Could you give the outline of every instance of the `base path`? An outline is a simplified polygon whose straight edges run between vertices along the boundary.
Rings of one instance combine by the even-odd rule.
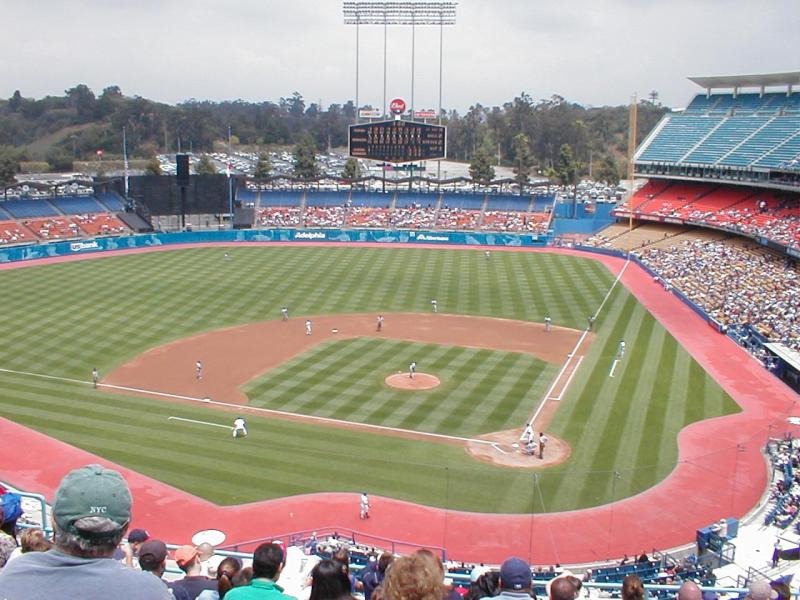
[[[287,321],[273,320],[217,330],[186,338],[149,350],[109,373],[101,382],[126,388],[154,390],[160,393],[155,396],[163,400],[165,394],[195,398],[207,398],[226,403],[246,404],[249,400],[241,389],[242,385],[292,358],[310,350],[322,342],[368,336],[409,341],[530,353],[547,362],[561,363],[579,338],[580,332],[564,328],[555,328],[546,333],[542,324],[503,319],[441,314],[386,313],[382,331],[376,332],[375,314],[346,314],[296,317]],[[198,360],[203,364],[203,379],[197,379],[195,365]],[[305,320],[312,320],[312,335],[306,335]]]
[[[314,494],[223,508],[117,465],[131,486],[135,498],[133,527],[146,527],[154,537],[186,544],[197,530],[213,528],[226,532],[228,544],[260,537],[279,537],[290,532],[332,528],[354,533],[358,540],[405,540],[432,547],[447,547],[449,559],[500,564],[508,556],[519,555],[538,565],[591,562],[657,548],[666,549],[693,542],[696,530],[726,517],[741,517],[759,502],[766,485],[766,470],[761,450],[768,430],[777,435],[794,428],[786,423],[799,397],[729,339],[709,328],[699,316],[653,281],[645,271],[631,264],[621,281],[742,407],[742,413],[696,423],[685,428],[679,435],[679,463],[664,481],[645,492],[613,504],[585,510],[534,515],[465,513],[422,506],[372,495],[371,519],[359,520],[359,494]],[[0,438],[8,447],[36,449],[15,454],[15,458],[0,465],[0,478],[29,491],[43,493],[50,501],[59,482],[67,470],[94,461],[113,466],[105,460],[5,420],[0,420]],[[615,276],[624,264],[621,259],[563,250],[546,250],[601,261]],[[185,368],[187,377],[194,377],[193,360]],[[540,250],[493,248],[493,252]],[[315,336],[321,324],[315,321]],[[208,364],[209,377],[215,367]]]

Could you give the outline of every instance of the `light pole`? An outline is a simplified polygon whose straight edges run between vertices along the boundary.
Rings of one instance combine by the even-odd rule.
[[[383,115],[386,110],[386,54],[388,25],[412,26],[411,71],[411,107],[413,120],[414,112],[415,42],[414,38],[416,26],[427,26],[438,25],[440,29],[440,38],[443,34],[443,25],[455,25],[457,2],[447,1],[416,3],[418,2],[400,1],[355,0],[343,2],[344,25],[356,25],[356,122],[358,122],[359,100],[359,26],[364,25],[383,25],[384,32]],[[439,107],[441,115],[442,65],[442,43],[440,39]]]

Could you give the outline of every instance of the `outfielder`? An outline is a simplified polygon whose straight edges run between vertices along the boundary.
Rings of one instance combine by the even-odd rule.
[[[619,343],[618,354],[618,358],[623,358],[625,353],[626,348],[626,344],[624,340],[621,340]]]
[[[239,416],[234,421],[234,425],[232,431],[232,436],[235,438],[240,437],[239,435],[240,433],[242,438],[247,436],[246,422],[243,417]]]
[[[308,336],[312,335],[312,321],[310,320],[306,320],[305,325],[306,331],[306,335]]]

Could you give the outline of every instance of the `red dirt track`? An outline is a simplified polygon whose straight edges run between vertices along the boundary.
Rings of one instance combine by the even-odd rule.
[[[447,548],[450,559],[497,564],[511,555],[523,556],[535,564],[590,562],[656,548],[666,549],[694,541],[695,531],[724,517],[740,517],[757,504],[766,486],[766,467],[760,450],[770,430],[777,436],[790,428],[785,419],[791,415],[799,396],[770,374],[728,338],[714,331],[694,312],[654,282],[647,273],[631,263],[621,281],[742,407],[742,413],[690,425],[679,434],[679,464],[663,482],[639,495],[606,506],[577,511],[531,515],[499,515],[449,511],[373,496],[370,520],[358,519],[358,494],[313,494],[231,507],[218,506],[1,418],[0,437],[6,447],[28,448],[0,466],[0,479],[27,491],[41,493],[50,501],[65,471],[95,461],[117,468],[125,475],[135,498],[133,527],[146,527],[152,535],[176,543],[186,543],[196,531],[214,527],[227,533],[226,545],[259,537],[277,537],[293,531],[335,528],[340,531]],[[615,276],[623,266],[623,260],[560,249],[547,251],[601,261]],[[497,252],[542,250],[492,248]],[[16,263],[0,269],[28,266]],[[98,252],[93,258],[112,254]]]

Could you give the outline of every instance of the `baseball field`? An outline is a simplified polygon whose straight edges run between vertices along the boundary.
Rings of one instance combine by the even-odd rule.
[[[36,266],[0,272],[4,300],[0,321],[0,415],[218,504],[236,504],[312,492],[362,492],[456,510],[505,513],[555,512],[601,505],[649,489],[676,468],[678,431],[692,422],[739,411],[736,404],[600,263],[579,257],[543,253],[417,248],[259,246],[225,248],[210,246]],[[602,303],[594,328],[580,348],[580,362],[540,417],[552,442],[548,461],[532,458],[511,467],[480,459],[465,450],[472,440],[503,440],[498,453],[512,453],[514,439],[549,391],[573,345]],[[420,372],[436,376],[440,385],[426,391],[387,386],[386,377],[406,372],[412,360]],[[228,429],[238,412],[246,413],[249,437],[233,440]],[[93,367],[100,371],[100,387],[90,384]],[[204,361],[203,379],[196,379],[196,360]],[[378,314],[386,318],[381,333],[373,327]],[[543,332],[544,316],[552,317],[553,331]],[[280,322],[282,305],[289,307],[290,321]],[[305,336],[305,320],[314,322],[314,335]],[[627,343],[624,357],[617,356],[620,339]],[[431,299],[437,299],[439,314],[431,314]]]

